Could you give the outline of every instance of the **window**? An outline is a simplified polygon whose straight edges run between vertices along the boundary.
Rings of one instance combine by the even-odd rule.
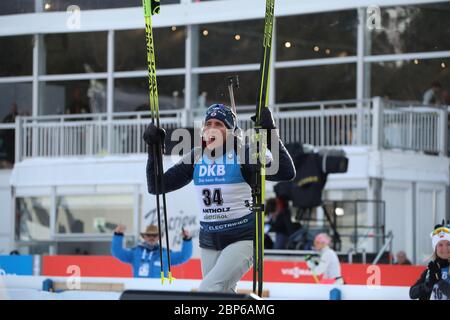
[[[0,83],[0,118],[1,122],[13,122],[15,121],[8,116],[14,113],[14,108],[18,114],[23,116],[26,115],[31,115],[32,107],[32,83]]]
[[[44,0],[44,11],[66,11],[70,5],[75,5],[79,6],[81,10],[105,9],[116,8],[134,7],[138,7],[142,6],[142,0]],[[161,5],[172,4],[180,3],[180,0],[161,0]]]
[[[371,64],[371,96],[381,96],[389,99],[415,101],[423,101],[424,93],[431,88],[433,82],[439,82],[442,88],[437,94],[437,101],[432,103],[450,105],[449,90],[450,92],[450,79],[449,75],[450,65],[450,58],[444,59],[436,59],[424,60],[420,59],[395,61],[391,62],[380,62]]]
[[[29,255],[49,255],[50,253],[50,244],[48,243],[39,242],[36,242],[32,243],[28,243],[23,245],[19,245],[18,247],[20,254]]]
[[[31,83],[5,83],[0,85],[0,123],[14,125],[16,116],[21,115],[31,115],[32,93],[32,87]],[[0,130],[0,168],[12,168],[15,161],[15,129],[5,129]]]
[[[324,189],[323,199],[330,200],[340,200],[344,201],[355,200],[363,200],[367,198],[367,191],[364,189]]]
[[[107,36],[106,32],[91,32],[87,33],[51,34],[44,35],[44,39],[46,51],[46,74],[58,74],[85,73],[106,72],[107,58]]]
[[[16,238],[21,241],[42,240],[50,240],[50,210],[51,210],[49,197],[29,197],[25,198],[16,198]]]
[[[57,255],[98,255],[107,256],[111,255],[111,241],[105,242],[86,242],[59,242],[57,245]]]
[[[127,228],[127,232],[133,232],[134,210],[134,203],[132,195],[88,195],[84,196],[58,196],[56,206],[56,234],[102,234],[111,235],[118,224],[124,224]]]
[[[35,0],[4,0],[0,1],[0,15],[18,14],[35,12],[34,11],[35,7]]]
[[[262,49],[262,33],[264,26],[263,20],[252,20],[248,21],[231,22],[200,25],[197,30],[199,39],[199,66],[208,66],[234,64],[238,64],[259,63],[261,59]]]
[[[114,102],[114,112],[120,112],[145,111],[150,111],[149,100],[148,77],[143,78],[131,78],[115,79]],[[161,110],[166,109],[182,109],[184,106],[184,76],[161,76],[157,78],[159,102],[159,106]]]
[[[337,230],[340,235],[342,243],[341,252],[347,252],[351,249],[364,250],[374,253],[378,250],[383,243],[383,235],[385,223],[384,205],[382,201],[367,201],[367,192],[363,189],[350,189],[346,190],[324,190],[324,207],[332,220],[336,222]]]
[[[356,95],[356,64],[338,64],[336,65],[330,65],[283,69],[276,69],[276,99],[277,103],[301,102],[312,101],[330,100],[351,99],[355,99]]]
[[[0,37],[0,77],[11,76],[28,76],[32,75],[32,64],[33,42],[33,36],[15,36],[13,37]]]
[[[228,89],[226,81],[227,77],[237,75],[239,76],[240,88],[234,91],[237,108],[241,105],[255,105],[257,100],[257,94],[260,81],[260,77],[258,71],[253,71],[249,72],[235,72],[211,74],[199,74],[199,87],[197,104],[193,107],[205,108],[214,103],[223,103],[227,105],[230,105]]]
[[[356,55],[357,11],[352,11],[330,12],[323,12],[316,14],[297,16],[281,17],[277,19],[277,61],[310,59],[351,56]]]
[[[118,31],[115,34],[115,71],[147,70],[147,55],[145,29],[136,30]],[[185,27],[174,26],[169,28],[154,28],[153,31],[154,40],[156,65],[157,69],[174,68],[182,68],[185,64]]]
[[[46,82],[42,84],[43,90],[43,102],[40,107],[40,115],[57,114],[71,114],[94,113],[102,113],[106,112],[106,80],[83,80],[81,81],[60,81]]]
[[[381,29],[374,29],[372,32],[372,54],[394,54],[412,52],[437,51],[450,50],[450,30],[448,27],[448,21],[450,18],[450,2],[443,2],[425,5],[402,7],[390,7],[381,9]]]
[[[0,131],[0,169],[12,169],[14,165],[15,161],[15,129],[6,129],[2,128]]]

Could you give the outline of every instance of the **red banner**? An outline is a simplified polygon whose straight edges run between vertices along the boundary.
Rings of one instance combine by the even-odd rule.
[[[78,267],[81,273],[80,276],[87,277],[132,277],[132,270],[131,265],[123,263],[111,256],[61,256],[43,256],[41,274],[47,276],[71,276],[73,273],[72,265]]]
[[[70,266],[78,266],[82,277],[132,277],[132,270],[130,265],[125,264],[110,256],[43,256],[42,274],[48,276],[72,276],[73,270]],[[365,285],[410,286],[417,280],[424,269],[423,266],[374,265],[354,264],[341,264],[342,270],[342,274],[346,284]],[[283,261],[276,261],[266,260],[264,264],[264,281],[269,282],[304,283],[313,283],[315,282],[311,272],[305,262]],[[173,274],[175,278],[182,279],[202,279],[201,268],[199,259],[192,259],[182,265],[173,267]],[[242,279],[252,281],[252,273],[251,269]]]

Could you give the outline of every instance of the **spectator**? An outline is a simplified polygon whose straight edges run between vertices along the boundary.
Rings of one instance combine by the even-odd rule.
[[[431,84],[431,88],[426,91],[423,96],[423,104],[426,105],[439,105],[441,102],[441,93],[442,87],[440,83],[435,81]]]
[[[329,236],[324,233],[319,233],[315,238],[314,243],[314,247],[320,254],[320,259],[321,260],[317,261],[312,258],[308,258],[306,259],[308,267],[309,267],[315,276],[323,275],[322,280],[319,282],[326,284],[344,284],[344,281],[341,275],[341,269],[339,260],[337,255],[329,246],[331,240]]]
[[[15,121],[15,119],[18,115],[18,110],[16,102],[15,104],[14,102],[11,106],[10,112],[4,117],[3,122],[4,123],[14,123]]]
[[[410,289],[410,299],[429,300],[450,300],[450,280],[449,273],[450,251],[450,225],[444,223],[436,225],[434,230],[431,234],[433,253],[431,260],[428,265],[427,269],[423,272],[418,280]]]
[[[267,249],[274,249],[274,243],[271,236],[269,234],[272,230],[271,231],[272,215],[276,209],[276,202],[275,198],[270,198],[266,200],[265,205],[265,217],[264,215],[265,222],[264,229],[265,227],[264,244],[264,248]]]
[[[15,161],[15,129],[7,129],[2,132],[4,142],[4,146],[5,158],[7,164],[6,167],[12,167]],[[14,123],[18,115],[17,104],[14,102],[11,106],[10,112],[3,118],[3,123]]]
[[[273,249],[285,249],[289,238],[298,228],[293,223],[291,219],[291,212],[289,208],[287,200],[282,197],[277,197],[278,198],[274,198],[267,200],[268,213],[270,216],[270,228],[269,232],[275,232],[276,234]]]
[[[403,251],[399,251],[396,255],[396,264],[399,265],[410,265],[412,264],[408,258],[407,257],[406,253]]]
[[[204,91],[199,95],[198,100],[198,107],[201,109],[206,109],[206,102],[207,96],[207,92]]]
[[[10,255],[20,255],[19,251],[17,250],[12,250],[10,253]]]
[[[66,110],[66,114],[76,114],[91,113],[90,108],[88,104],[83,101],[81,94],[81,89],[76,87],[73,91],[71,102],[67,109]]]
[[[443,90],[441,96],[441,104],[444,106],[450,106],[450,94],[448,90]]]
[[[132,265],[134,277],[145,278],[159,278],[161,275],[160,248],[158,236],[159,234],[158,227],[154,225],[149,225],[145,232],[141,233],[144,242],[131,249],[123,249],[123,238],[126,227],[120,224],[115,230],[113,238],[111,250],[114,257],[125,263],[128,263]],[[188,232],[183,230],[182,234],[183,238],[182,248],[180,252],[170,252],[171,265],[179,265],[189,260],[192,254],[192,242]],[[166,278],[168,275],[168,266],[166,249],[163,249],[163,259],[164,271]]]

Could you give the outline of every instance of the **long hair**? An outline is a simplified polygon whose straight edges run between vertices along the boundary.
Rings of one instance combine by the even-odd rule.
[[[435,261],[438,257],[437,251],[437,245],[435,249],[435,250],[431,256],[431,261]],[[450,258],[449,256],[448,261],[450,264]],[[439,257],[441,260],[442,258]]]

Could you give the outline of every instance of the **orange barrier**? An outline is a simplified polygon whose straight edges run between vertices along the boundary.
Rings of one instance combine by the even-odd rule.
[[[74,269],[69,266],[78,266],[81,277],[132,277],[132,270],[130,265],[125,264],[110,256],[44,256],[42,260],[42,275],[49,276],[71,276]],[[346,284],[363,285],[404,286],[411,286],[419,277],[425,267],[418,266],[379,265],[349,264],[341,264],[343,276]],[[283,261],[277,261],[265,260],[264,276],[265,282],[308,283],[315,283],[311,272],[305,262]],[[174,277],[180,279],[201,279],[201,268],[199,259],[191,259],[187,263],[177,266],[172,267]],[[241,279],[252,281],[252,273],[251,270]]]

